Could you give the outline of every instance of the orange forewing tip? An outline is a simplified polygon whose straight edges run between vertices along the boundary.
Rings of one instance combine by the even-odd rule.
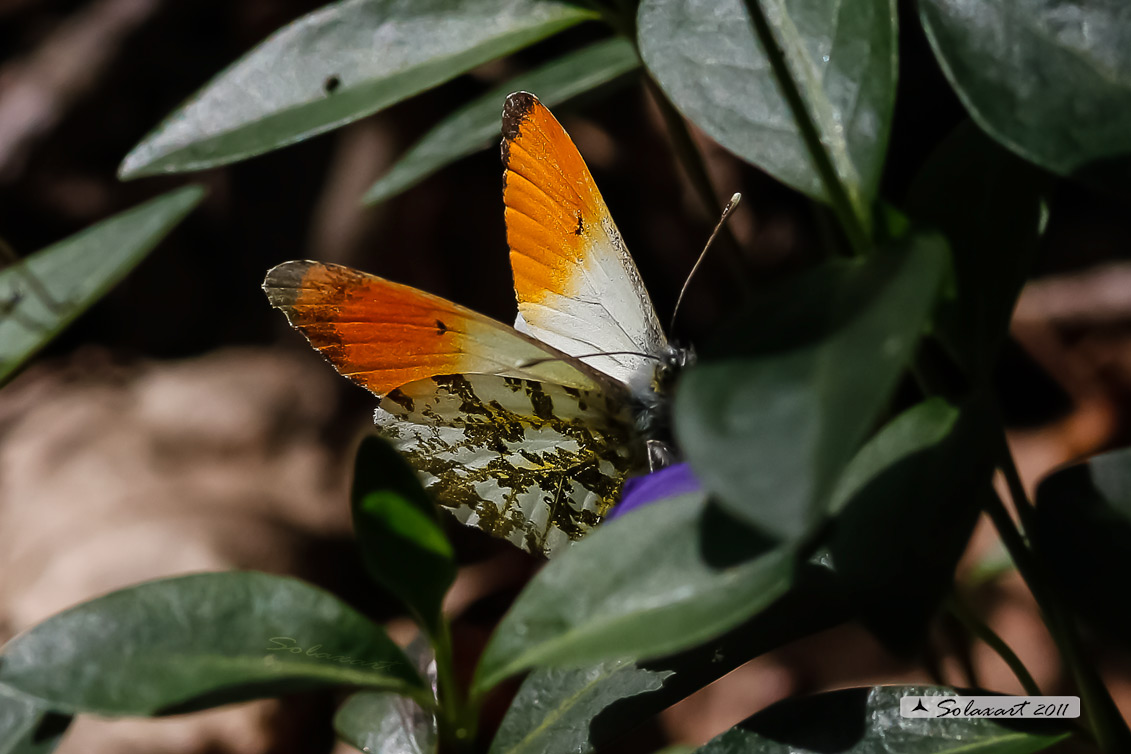
[[[588,169],[571,139],[547,108],[531,93],[517,92],[507,98],[502,115],[505,217],[518,303],[540,303],[546,294],[572,295],[571,280],[583,263],[594,233],[604,234],[608,211]]]
[[[263,285],[271,305],[283,311],[292,325],[301,331],[341,374],[380,396],[405,384],[437,375],[479,373],[547,380],[576,388],[595,389],[601,376],[583,365],[571,364],[566,356],[502,324],[440,297],[343,266],[309,261],[290,261],[269,270]],[[523,368],[524,362],[542,360],[537,366]]]

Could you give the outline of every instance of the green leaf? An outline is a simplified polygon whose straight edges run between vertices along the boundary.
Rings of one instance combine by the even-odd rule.
[[[154,581],[115,592],[58,614],[7,643],[0,655],[0,681],[59,710],[107,715],[150,715],[169,714],[326,686],[355,686],[423,693],[422,682],[405,656],[380,628],[327,592],[295,579],[251,572],[201,574]]]
[[[558,0],[344,0],[327,5],[284,27],[215,78],[131,151],[118,171],[124,180],[159,173],[196,170],[240,160],[294,143],[362,118],[449,80],[478,65],[503,56],[578,23],[596,17],[595,12]]]
[[[1035,540],[1038,552],[1047,563],[1049,576],[1058,582],[1061,592],[1084,618],[1108,637],[1131,648],[1127,627],[1131,624],[1131,605],[1110,585],[1130,583],[1131,565],[1127,555],[1131,550],[1131,449],[1122,449],[1091,458],[1087,463],[1074,465],[1057,472],[1043,481],[1037,491]]]
[[[959,415],[959,411],[945,400],[936,397],[917,404],[903,412],[887,424],[861,448],[845,469],[830,500],[828,508],[831,514],[837,515],[872,483],[893,466],[918,453],[936,446],[950,434]]]
[[[1122,0],[1015,0],[1005,3],[972,3],[967,0],[924,0],[918,4],[921,22],[945,75],[976,122],[996,140],[1023,157],[1064,176],[1076,176],[1126,193],[1131,171],[1131,7]]]
[[[604,525],[542,569],[524,590],[498,626],[481,659],[474,686],[477,692],[485,691],[507,677],[536,666],[575,667],[608,659],[641,659],[657,657],[694,646],[727,631],[768,606],[787,589],[793,573],[793,554],[747,529],[694,494],[657,502]]]
[[[501,135],[500,118],[501,104],[510,92],[529,91],[537,94],[543,104],[552,107],[605,84],[637,68],[640,62],[631,44],[624,39],[615,38],[597,43],[564,56],[528,73],[518,76],[457,110],[428,132],[407,151],[390,170],[371,187],[364,197],[364,203],[372,204],[386,200],[410,188],[453,161],[497,143]]]
[[[493,754],[577,754],[593,750],[590,741],[590,725],[595,716],[614,702],[624,698],[662,689],[664,681],[673,671],[645,671],[629,660],[610,660],[582,669],[545,668],[536,670],[526,679],[503,720],[489,751]]]
[[[437,750],[437,732],[435,716],[423,710],[415,701],[391,692],[377,692],[363,691],[351,695],[334,716],[334,727],[340,738],[360,750],[372,754],[434,754]]]
[[[755,35],[744,0],[643,0],[638,11],[638,36],[642,59],[660,86],[682,113],[723,146],[787,184],[821,201],[829,199],[788,103],[777,82],[764,48]],[[893,108],[896,77],[896,20],[894,0],[760,0],[774,37],[784,51],[786,63],[835,170],[859,215],[875,195],[883,165]]]
[[[712,641],[688,651],[644,663],[609,661],[576,670],[549,668],[536,669],[526,678],[506,715],[491,748],[491,754],[588,754],[597,750],[615,751],[619,741],[645,720],[738,667],[749,660],[786,643],[830,627],[847,619],[847,612],[827,569],[803,566],[788,593],[752,619]]]
[[[941,342],[972,378],[989,379],[1008,328],[1015,302],[1028,275],[1040,235],[1042,199],[1051,186],[1047,174],[1020,159],[993,142],[968,121],[954,131],[933,154],[917,176],[909,192],[906,209],[919,226],[938,228],[948,239],[954,257],[955,291],[941,302],[935,330]]]
[[[409,607],[428,631],[434,635],[440,625],[441,603],[456,574],[453,549],[444,532],[435,506],[425,492],[411,467],[382,439],[372,435],[363,440],[357,452],[351,496],[354,528],[369,574]]]
[[[1004,724],[996,720],[981,718],[903,718],[900,714],[900,698],[906,696],[954,696],[957,692],[950,688],[930,686],[877,686],[869,688],[851,688],[782,701],[749,718],[697,750],[697,754],[886,754],[1033,754],[1069,737],[1066,727],[1047,721],[1024,720]]]
[[[178,223],[198,204],[204,194],[202,188],[190,186],[169,193],[99,223],[0,271],[0,304],[4,308],[0,319],[0,383],[124,277]]]
[[[843,510],[835,517],[828,543],[833,566],[865,625],[893,651],[904,655],[921,648],[923,637],[942,600],[952,589],[955,568],[973,532],[983,495],[992,494],[990,452],[983,440],[989,430],[980,418],[990,413],[985,406],[967,406],[961,412],[940,399],[931,399],[904,412],[876,435],[854,459],[845,476],[855,488]],[[861,467],[868,467],[870,474],[861,474]]]
[[[823,517],[825,501],[846,466],[880,416],[927,323],[947,261],[945,242],[934,236],[914,236],[864,261],[831,262],[781,284],[734,320],[716,346],[714,359],[707,351],[702,362],[684,373],[674,403],[674,432],[698,478],[729,512],[775,536],[795,541]]]
[[[434,713],[425,710],[412,699],[390,692],[361,691],[350,696],[334,716],[334,728],[340,738],[362,751],[371,754],[436,754],[438,743],[437,723]],[[434,689],[436,681],[435,667],[429,642],[421,636],[406,648],[405,652],[422,676],[429,679]]]
[[[48,754],[55,749],[70,723],[71,717],[52,712],[40,702],[26,697],[11,689],[0,686],[0,754]]]

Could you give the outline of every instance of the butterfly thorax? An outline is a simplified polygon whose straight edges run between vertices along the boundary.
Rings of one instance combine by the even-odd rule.
[[[656,365],[651,382],[651,390],[644,394],[637,394],[634,409],[636,429],[640,438],[644,440],[650,469],[654,471],[679,461],[679,455],[676,450],[671,427],[671,400],[675,385],[684,368],[695,363],[696,355],[693,348],[667,344]]]

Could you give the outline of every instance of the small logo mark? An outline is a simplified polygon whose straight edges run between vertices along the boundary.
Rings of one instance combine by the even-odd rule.
[[[958,696],[941,695],[937,696],[903,696],[900,701],[900,713],[902,718],[1038,718],[1051,719],[1078,718],[1081,714],[1079,697],[1071,696]]]

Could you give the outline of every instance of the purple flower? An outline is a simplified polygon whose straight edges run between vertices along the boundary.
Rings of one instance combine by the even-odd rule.
[[[622,493],[620,503],[613,508],[607,519],[613,519],[623,514],[658,500],[700,490],[702,486],[694,476],[688,464],[684,462],[670,466],[645,476],[631,478],[626,481]]]

